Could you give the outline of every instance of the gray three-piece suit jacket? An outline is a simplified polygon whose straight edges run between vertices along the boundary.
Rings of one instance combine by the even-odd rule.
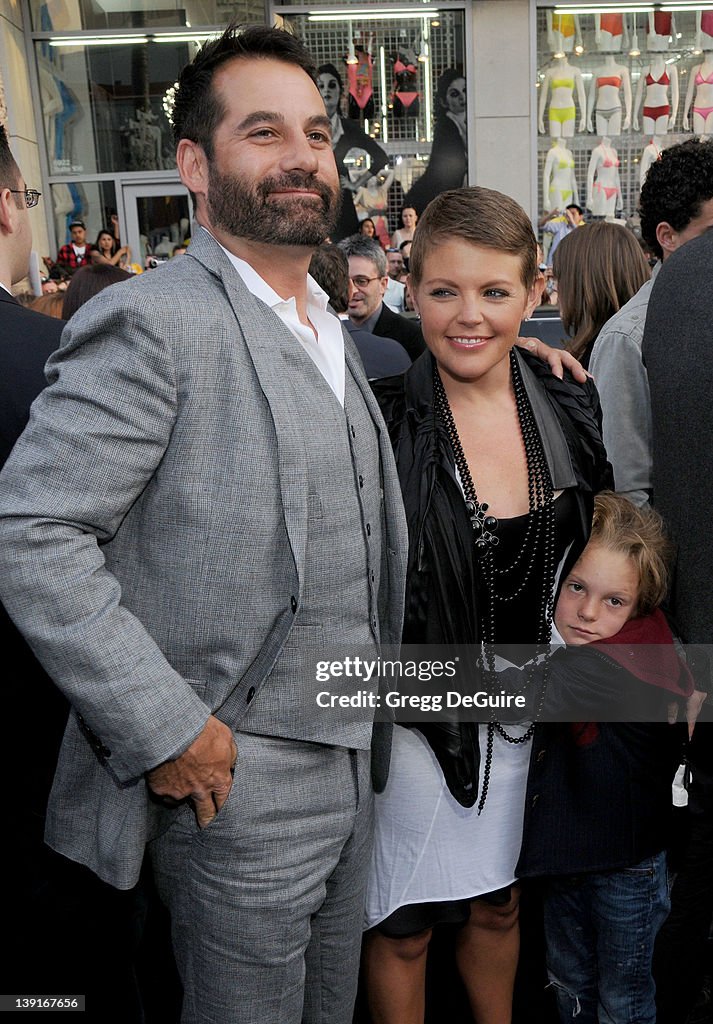
[[[151,801],[144,778],[146,771],[186,750],[212,711],[239,728],[255,696],[264,710],[269,704],[271,671],[299,623],[310,501],[304,400],[294,390],[290,360],[309,359],[279,317],[249,292],[219,246],[206,231],[198,231],[187,255],[99,295],[74,317],[47,369],[50,385],[33,406],[30,423],[0,478],[0,596],[39,658],[74,706],[64,739],[48,811],[47,838],[50,845],[122,889],[136,883],[146,843],[169,824],[171,812]],[[368,481],[368,495],[381,509],[376,597],[367,613],[382,645],[400,640],[407,535],[389,439],[352,342],[345,337],[348,390],[377,439],[381,479]],[[385,783],[391,737],[386,726],[375,734],[372,762],[377,785]],[[26,729],[31,757],[32,717],[42,713],[28,692]],[[323,381],[315,380],[315,403],[334,400]],[[324,638],[338,639],[339,622],[332,622]]]

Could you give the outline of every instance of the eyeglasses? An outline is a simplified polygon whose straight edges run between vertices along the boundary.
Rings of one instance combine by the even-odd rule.
[[[375,277],[356,276],[350,278],[355,287],[359,289],[363,289],[367,287],[370,282],[377,280],[381,280],[380,275]]]
[[[24,195],[27,209],[37,206],[42,193],[33,189],[26,189],[20,190],[12,189],[8,189],[11,193]]]

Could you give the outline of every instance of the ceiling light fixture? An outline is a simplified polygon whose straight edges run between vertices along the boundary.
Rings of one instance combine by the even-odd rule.
[[[57,37],[48,41],[51,47],[89,46],[104,45],[120,45],[143,44],[148,43],[148,37],[145,35],[131,35],[116,37],[111,36],[97,37],[77,35],[72,37]]]
[[[349,12],[349,17],[354,20],[364,21],[409,20],[418,20],[425,16],[435,15],[439,13],[436,8],[417,9],[419,8],[410,8],[375,11],[358,10]],[[330,22],[342,22],[346,21],[344,12],[323,11],[307,14],[308,21],[317,23]]]
[[[599,4],[593,3],[582,3],[570,5],[564,4],[556,4],[554,10],[559,13],[578,14],[621,13],[653,13],[655,9],[653,4],[639,4],[631,3],[618,5],[614,8],[611,2]]]

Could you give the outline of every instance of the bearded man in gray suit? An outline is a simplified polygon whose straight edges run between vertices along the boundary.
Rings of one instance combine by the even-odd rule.
[[[335,647],[374,655],[400,639],[406,532],[389,441],[355,349],[307,272],[312,249],[327,236],[336,216],[339,188],[327,121],[310,57],[294,37],[272,28],[231,29],[202,50],[180,76],[174,114],[178,171],[194,199],[197,225],[188,253],[91,301],[73,318],[47,368],[49,382],[0,480],[2,599],[42,663],[73,705],[50,800],[46,838],[52,847],[120,889],[134,885],[147,847],[162,895],[171,911],[173,943],[184,987],[183,1022],[350,1022],[359,956],[363,887],[370,846],[372,803],[369,756],[372,722],[318,713],[307,656]],[[387,727],[372,746],[372,777],[383,786],[388,765]],[[355,679],[354,692],[375,686]]]

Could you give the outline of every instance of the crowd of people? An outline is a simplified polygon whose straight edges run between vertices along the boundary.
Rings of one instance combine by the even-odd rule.
[[[520,334],[544,295],[543,259],[529,216],[512,198],[483,187],[452,187],[404,215],[401,236],[381,245],[373,221],[332,245],[342,191],[325,94],[340,92],[331,64],[318,69],[298,39],[278,28],[233,26],[203,46],[178,78],[173,119],[178,171],[194,202],[195,229],[187,252],[142,276],[128,273],[116,223],[91,245],[80,222],[57,258],[73,272],[58,317],[22,306],[10,292],[27,274],[31,243],[26,182],[0,130],[0,388],[0,587],[3,641],[13,667],[5,774],[11,786],[11,990],[81,988],[98,1020],[145,1024],[152,991],[162,994],[156,1020],[195,1024],[351,1024],[414,1024],[443,1019],[508,1024],[514,1019],[610,1024],[686,1024],[702,991],[713,908],[713,771],[709,714],[712,556],[709,542],[713,227],[713,142],[688,142],[663,152],[641,190],[642,234],[663,261],[653,272],[628,228],[599,221],[562,233],[551,261],[569,353]],[[402,645],[434,663],[458,649],[468,680],[479,679],[490,710],[484,715],[392,716],[385,670],[353,678],[344,666],[397,658]],[[436,956],[462,982],[461,1008],[429,1010],[429,963]],[[331,665],[332,714],[315,699],[316,665]],[[506,694],[529,703],[527,714],[508,715]]]

